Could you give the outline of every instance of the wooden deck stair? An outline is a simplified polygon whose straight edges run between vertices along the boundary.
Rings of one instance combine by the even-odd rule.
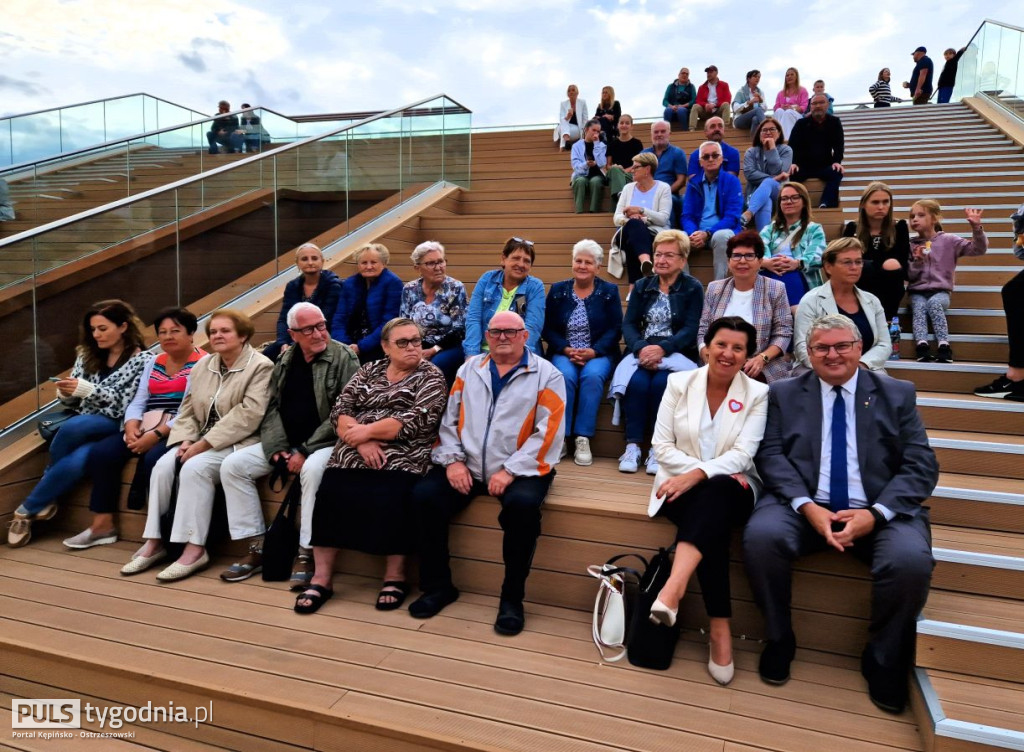
[[[592,468],[562,463],[544,512],[544,529],[528,588],[528,630],[513,640],[500,639],[490,628],[500,574],[500,537],[494,499],[478,499],[460,517],[452,530],[453,570],[464,597],[427,623],[371,609],[381,561],[364,555],[343,555],[336,599],[312,619],[295,616],[282,586],[254,581],[228,586],[215,579],[226,555],[206,574],[167,588],[147,576],[122,580],[115,571],[133,549],[129,542],[76,554],[62,551],[57,533],[40,525],[40,541],[22,550],[0,550],[1,619],[0,706],[16,697],[92,696],[107,704],[177,698],[213,702],[224,712],[207,728],[145,728],[152,747],[175,749],[184,741],[229,748],[663,750],[965,750],[1024,749],[1024,627],[1024,472],[1024,406],[970,397],[971,388],[992,379],[1005,365],[1005,325],[998,288],[1014,271],[1004,212],[1024,171],[1022,151],[965,107],[960,105],[845,114],[849,169],[840,208],[815,213],[834,238],[868,180],[883,174],[894,187],[901,214],[918,197],[937,196],[946,208],[948,230],[962,232],[957,205],[985,205],[992,252],[961,265],[950,320],[959,362],[948,366],[894,360],[890,373],[918,384],[920,408],[943,467],[931,500],[936,571],[919,635],[918,687],[911,714],[885,716],[869,703],[855,660],[866,635],[869,585],[866,569],[839,555],[825,554],[801,562],[795,578],[794,613],[800,648],[789,685],[769,688],[755,674],[761,623],[733,547],[737,679],[728,690],[714,685],[704,670],[706,651],[698,631],[706,622],[699,596],[684,599],[682,618],[687,629],[671,671],[660,673],[600,663],[588,637],[594,584],[583,569],[618,552],[651,549],[672,539],[669,524],[645,516],[650,477],[615,472],[623,438],[602,409]],[[472,188],[382,234],[397,274],[412,278],[406,254],[420,241],[437,238],[448,248],[449,273],[468,284],[497,262],[501,245],[510,234],[537,242],[536,273],[546,284],[568,276],[571,244],[586,236],[606,246],[612,230],[610,214],[574,215],[568,187],[568,159],[551,145],[549,130],[474,135]],[[4,512],[8,512],[40,473],[44,457],[32,453],[0,477]],[[80,489],[52,527],[76,532],[87,522],[86,489]],[[125,541],[138,540],[144,518],[125,510],[119,524]],[[968,159],[978,144],[999,157],[990,172]],[[710,279],[710,260],[697,253],[691,271],[705,283]],[[261,335],[271,331],[278,311],[272,305],[257,316]],[[700,141],[696,134],[674,133],[673,140],[690,152]],[[742,151],[750,136],[729,130],[726,137]],[[265,492],[265,512],[274,512],[280,497]],[[947,153],[940,161],[901,149]]]

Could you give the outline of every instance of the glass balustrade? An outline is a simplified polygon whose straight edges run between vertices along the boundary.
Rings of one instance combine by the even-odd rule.
[[[0,118],[0,167],[27,163],[165,127],[208,117],[207,113],[202,113],[144,94],[133,95],[79,104],[32,113]]]
[[[109,205],[0,240],[0,337],[5,343],[5,357],[0,358],[0,405],[17,399],[22,416],[52,401],[54,392],[46,378],[66,371],[73,362],[81,314],[93,301],[118,297],[132,302],[147,325],[156,312],[168,305],[186,305],[199,316],[293,267],[293,248],[329,230],[341,239],[399,203],[441,180],[469,187],[471,113],[452,99],[442,96],[293,143],[276,143],[279,123],[271,113],[257,112],[272,139],[270,148],[240,158],[206,154],[206,125],[190,126],[159,135],[162,144],[188,141],[202,163],[200,174],[186,176],[161,187],[136,192]],[[133,174],[140,154],[186,147],[153,147],[153,136],[122,146],[115,154]],[[342,277],[354,273],[355,267],[337,270]]]
[[[1024,29],[999,22],[986,20],[972,38],[959,62],[954,98],[984,96],[998,103],[1020,119],[1024,120]]]

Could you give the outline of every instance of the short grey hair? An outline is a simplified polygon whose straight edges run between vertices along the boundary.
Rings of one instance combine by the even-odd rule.
[[[698,149],[698,154],[703,153],[704,146],[713,146],[718,153],[725,154],[719,142],[709,140],[701,143]]]
[[[322,310],[314,304],[304,301],[293,305],[288,311],[286,318],[287,327],[294,330],[297,326],[297,319],[299,315],[304,312],[315,313],[326,320]]]
[[[588,254],[592,256],[599,267],[603,263],[604,252],[601,246],[595,241],[591,239],[582,239],[573,246],[572,253],[573,261],[580,253]]]
[[[416,246],[412,252],[410,258],[413,265],[418,266],[424,257],[431,252],[439,252],[444,258],[445,254],[445,247],[440,243],[433,240],[428,240]]]
[[[817,98],[823,98],[827,103],[828,99],[826,94],[822,93],[813,93],[809,100],[809,104]]]
[[[846,316],[839,314],[828,314],[818,318],[812,322],[809,328],[805,339],[805,343],[809,348],[814,335],[819,332],[838,330],[844,330],[850,333],[853,340],[858,342],[862,340],[862,336],[860,330],[852,320]]]

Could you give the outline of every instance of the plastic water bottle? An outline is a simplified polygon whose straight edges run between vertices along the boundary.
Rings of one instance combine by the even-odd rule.
[[[900,359],[900,345],[901,331],[899,318],[894,316],[889,327],[889,332],[891,343],[891,354],[890,359],[895,360]]]

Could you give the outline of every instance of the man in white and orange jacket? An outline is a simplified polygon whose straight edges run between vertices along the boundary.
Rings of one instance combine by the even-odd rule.
[[[440,428],[438,442],[431,455],[435,466],[414,489],[414,505],[419,516],[417,527],[421,596],[408,609],[415,618],[430,618],[458,598],[449,567],[448,530],[450,518],[477,496],[489,493],[501,502],[499,522],[504,532],[503,549],[505,572],[495,630],[506,635],[519,634],[525,623],[523,604],[525,585],[540,532],[540,511],[559,462],[564,436],[565,385],[560,372],[551,364],[526,348],[529,333],[520,315],[507,311],[494,314],[484,334],[491,352],[470,357],[458,371]]]

